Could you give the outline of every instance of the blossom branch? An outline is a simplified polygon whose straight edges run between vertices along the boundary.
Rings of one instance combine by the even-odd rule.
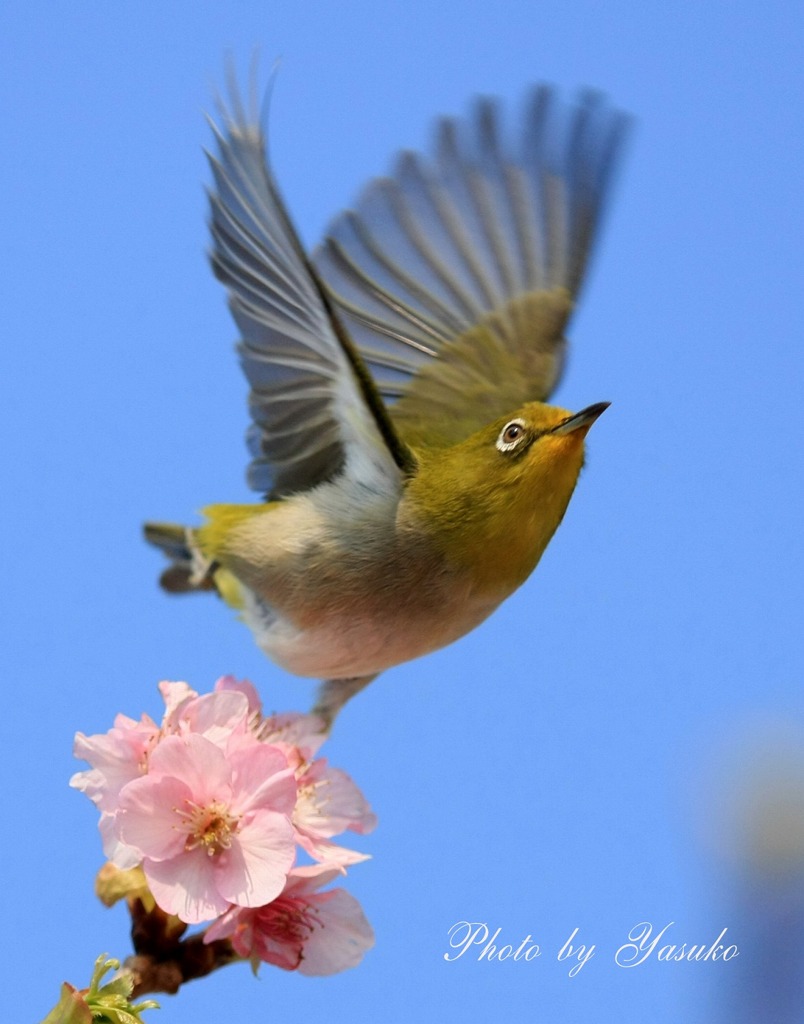
[[[132,997],[161,992],[175,994],[183,983],[203,977],[228,964],[242,959],[233,949],[230,941],[219,939],[205,944],[203,932],[182,938],[187,926],[155,906],[149,911],[139,898],[131,902],[132,925],[131,934],[135,953],[126,959],[124,966],[130,973],[134,982]]]

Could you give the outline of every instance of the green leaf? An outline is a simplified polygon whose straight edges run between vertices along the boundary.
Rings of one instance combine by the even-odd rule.
[[[145,1010],[159,1007],[154,1000],[147,1000],[134,1005],[129,1001],[134,985],[132,976],[125,971],[101,987],[101,979],[111,970],[119,970],[120,962],[103,954],[96,960],[89,988],[83,991],[78,990],[68,983],[63,984],[59,1002],[42,1022],[42,1024],[144,1024],[140,1014]]]

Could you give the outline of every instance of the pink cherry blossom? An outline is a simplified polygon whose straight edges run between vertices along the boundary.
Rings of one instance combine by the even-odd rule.
[[[215,692],[235,692],[243,694],[248,702],[251,727],[259,740],[286,748],[298,748],[300,762],[312,759],[325,740],[327,735],[324,721],[316,715],[294,712],[264,716],[262,712],[262,703],[254,686],[247,680],[238,680],[231,676],[225,676],[218,679],[214,688]]]
[[[163,719],[163,723],[170,718],[179,706],[191,699],[198,696],[198,693],[185,682],[181,681],[163,681],[158,684],[158,688],[165,702],[165,714]]]
[[[233,675],[227,675],[219,678],[214,685],[214,692],[226,692],[231,691],[241,693],[245,696],[248,702],[249,713],[253,716],[262,717],[262,706],[260,698],[256,689],[249,680],[237,680]]]
[[[185,682],[163,682],[158,685],[166,706],[160,726],[146,715],[139,722],[118,714],[112,729],[104,735],[76,735],[75,754],[90,762],[90,769],[76,774],[70,783],[87,794],[101,812],[100,829],[106,856],[122,869],[142,865],[158,906],[192,924],[214,918],[233,904],[240,909],[263,908],[281,893],[293,863],[296,844],[320,864],[308,871],[345,873],[345,867],[368,857],[334,843],[332,838],[347,830],[366,834],[377,821],[361,792],[348,775],[315,756],[325,737],[324,724],[317,716],[294,713],[263,716],[259,696],[251,683],[226,676],[218,680],[212,693],[200,695]],[[344,895],[318,894],[315,900],[339,907]],[[307,878],[299,868],[298,885]]]
[[[317,891],[338,876],[338,869],[319,865],[293,868],[282,895],[269,904],[256,908],[232,907],[205,931],[204,942],[228,937],[235,951],[242,957],[267,962],[287,970],[298,970],[303,974],[313,976],[329,975],[356,966],[374,943],[373,931],[356,899],[340,888],[323,892]]]
[[[184,682],[161,682],[159,688],[167,705],[161,727],[145,714],[139,722],[122,715],[117,715],[113,728],[106,733],[87,737],[81,732],[75,736],[74,755],[88,761],[92,767],[73,776],[69,784],[86,793],[102,813],[99,825],[105,855],[120,868],[134,867],[141,861],[136,852],[122,842],[115,821],[121,792],[126,784],[148,773],[151,754],[166,735],[196,732],[224,748],[229,744],[249,745],[257,742],[248,727],[248,700],[241,692],[213,693],[200,696]]]
[[[295,856],[294,834],[290,819],[296,799],[296,785],[293,772],[281,750],[266,744],[255,743],[225,753],[214,741],[199,733],[163,737],[150,755],[148,773],[123,787],[114,826],[121,843],[138,854],[151,892],[161,908],[188,923],[197,923],[218,916],[231,904],[243,907],[256,907],[272,901],[282,890]]]
[[[90,763],[91,769],[76,773],[70,780],[70,785],[86,794],[100,810],[106,811],[115,809],[120,790],[129,782],[146,772],[149,755],[159,736],[159,727],[145,714],[139,722],[118,713],[113,728],[106,733],[87,736],[80,732],[76,734],[74,745],[74,756]]]
[[[225,749],[231,742],[240,738],[255,739],[250,729],[250,710],[247,696],[241,692],[230,691],[209,693],[200,696],[183,683],[161,683],[160,688],[166,702],[166,711],[161,728],[162,735],[198,733]]]
[[[121,843],[114,829],[114,816],[118,806],[120,793],[124,786],[146,773],[150,755],[159,738],[159,727],[145,714],[138,722],[119,713],[115,719],[113,728],[106,733],[89,736],[79,732],[75,736],[74,755],[90,764],[92,768],[74,774],[70,781],[71,786],[86,794],[101,812],[99,825],[105,855],[123,868],[135,867],[140,859]]]
[[[265,742],[293,747],[298,749],[301,761],[310,761],[327,738],[326,727],[322,719],[315,715],[294,712],[273,715],[262,719],[258,731],[259,738]]]
[[[359,853],[331,842],[331,838],[348,829],[362,835],[370,832],[376,825],[377,819],[358,787],[346,773],[329,765],[326,759],[320,758],[297,770],[298,797],[293,816],[297,842],[314,860],[344,866],[368,859],[368,855]]]
[[[347,829],[365,835],[376,826],[376,818],[359,789],[347,774],[328,765],[325,759],[312,760],[326,738],[324,723],[318,716],[291,712],[262,718],[261,703],[254,686],[246,680],[240,681],[229,675],[216,681],[215,692],[242,693],[248,700],[252,728],[260,740],[280,747],[296,771],[298,798],[293,817],[297,842],[313,858],[322,862],[344,866],[365,860],[369,857],[331,842],[331,838]]]

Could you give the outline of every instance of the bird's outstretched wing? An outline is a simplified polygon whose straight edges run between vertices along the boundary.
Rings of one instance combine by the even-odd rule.
[[[435,153],[430,161],[410,152],[401,153],[392,176],[371,182],[353,211],[346,211],[333,224],[313,258],[404,439],[411,444],[443,445],[453,443],[527,401],[547,399],[559,379],[565,354],[564,330],[580,288],[613,167],[624,136],[626,117],[608,108],[599,94],[585,93],[576,104],[561,104],[549,87],[539,87],[531,97],[516,148],[503,143],[497,103],[482,98],[468,123],[445,118],[437,124]]]
[[[329,296],[304,253],[267,165],[261,119],[255,110],[245,111],[234,88],[230,110],[221,107],[221,127],[212,124],[218,143],[218,156],[209,155],[215,186],[210,195],[213,270],[228,289],[230,308],[241,334],[239,355],[251,389],[249,402],[253,422],[248,438],[253,459],[249,468],[249,484],[272,498],[309,488],[344,471],[367,485],[387,489],[397,485],[414,464],[409,449],[400,441],[380,397],[333,309]]]

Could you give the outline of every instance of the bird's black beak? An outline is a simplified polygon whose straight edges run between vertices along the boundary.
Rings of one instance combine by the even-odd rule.
[[[608,408],[611,403],[607,402],[599,402],[584,409],[565,420],[550,431],[552,434],[563,435],[568,434],[583,428],[587,428]]]

